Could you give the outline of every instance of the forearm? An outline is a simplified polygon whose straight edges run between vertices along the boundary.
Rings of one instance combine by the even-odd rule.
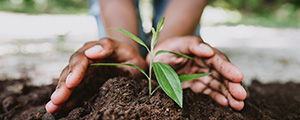
[[[135,10],[134,4],[133,4],[132,0],[100,0],[101,13],[104,25],[105,25],[107,36],[107,37],[121,42],[125,42],[130,44],[137,50],[139,49],[138,45],[135,41],[116,30],[108,29],[106,29],[112,27],[119,28],[120,28],[128,31],[132,33],[137,36],[138,36],[137,16]]]
[[[159,44],[163,41],[171,37],[182,36],[189,35],[193,35],[199,23],[201,16],[201,15],[206,4],[206,0],[171,0],[164,14],[165,18],[164,27],[160,34],[158,38],[158,44]]]

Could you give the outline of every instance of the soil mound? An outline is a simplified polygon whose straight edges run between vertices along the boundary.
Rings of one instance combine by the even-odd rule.
[[[148,84],[146,80],[136,80],[125,77],[115,77],[106,81],[98,90],[98,91],[80,105],[66,114],[54,114],[54,115],[46,113],[44,106],[49,100],[51,94],[55,88],[55,85],[43,86],[38,86],[40,87],[26,85],[26,80],[0,81],[0,119],[8,120],[13,119],[28,119],[32,120],[45,119],[300,119],[300,84],[292,83],[292,82],[284,84],[273,83],[269,84],[262,84],[257,81],[253,81],[251,86],[248,87],[250,95],[245,102],[245,108],[239,112],[227,107],[220,106],[212,100],[209,96],[202,94],[195,94],[189,89],[184,90],[184,105],[183,110],[165,94],[162,90],[158,90],[153,96],[149,98],[148,93]],[[153,82],[154,86],[158,84]]]

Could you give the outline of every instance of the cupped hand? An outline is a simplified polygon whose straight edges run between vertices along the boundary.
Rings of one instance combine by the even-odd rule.
[[[146,63],[144,59],[139,55],[139,52],[130,45],[126,43],[121,43],[107,38],[97,41],[89,42],[87,43],[75,53],[71,57],[69,61],[69,65],[63,70],[60,77],[59,82],[55,91],[51,96],[51,101],[48,102],[45,107],[48,113],[53,113],[60,109],[65,103],[69,98],[75,87],[76,87],[80,84],[87,69],[90,64],[98,62],[104,62],[102,61],[113,63],[128,63],[133,64],[143,69],[146,69]],[[129,72],[130,76],[135,77],[143,76],[142,75],[139,70],[131,67],[125,66],[116,66],[121,69]]]
[[[186,36],[182,37],[178,37],[170,38],[164,41],[153,49],[155,53],[159,50],[167,50],[184,54],[191,56],[195,59],[193,60],[185,58],[172,54],[168,53],[164,53],[157,56],[154,60],[154,62],[162,62],[170,65],[179,75],[183,75],[199,73],[207,73],[211,72],[212,74],[208,76],[202,77],[194,80],[183,82],[182,85],[183,88],[189,88],[196,93],[203,93],[208,95],[212,97],[215,101],[221,105],[226,106],[230,106],[234,109],[239,111],[243,109],[244,105],[244,101],[247,95],[247,94],[241,83],[243,76],[242,72],[231,63],[229,61],[226,56],[216,49],[203,42],[201,38],[197,36]],[[150,56],[148,54],[147,59],[148,64]]]

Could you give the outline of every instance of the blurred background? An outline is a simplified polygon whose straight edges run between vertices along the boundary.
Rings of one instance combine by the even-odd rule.
[[[273,82],[279,82],[283,83],[289,81],[300,82],[300,0],[210,0],[203,13],[201,23],[201,37],[208,43],[226,53],[231,61],[245,74],[244,82],[249,85],[253,79],[257,79],[264,83]],[[0,80],[8,80],[27,78],[32,79],[32,84],[38,85],[45,84],[51,84],[53,79],[57,79],[62,69],[67,65],[69,57],[87,41],[97,40],[97,27],[96,22],[93,16],[89,15],[89,4],[87,0],[0,0]],[[152,0],[140,0],[140,7],[144,30],[146,32],[150,32],[152,24],[151,20],[152,16]]]

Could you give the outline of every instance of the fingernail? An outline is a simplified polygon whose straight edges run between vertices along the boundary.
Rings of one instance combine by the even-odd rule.
[[[202,50],[209,53],[213,53],[213,52],[212,48],[205,44],[206,43],[201,43],[199,46]]]
[[[51,98],[51,99],[53,98],[57,98],[56,97],[58,93],[59,89],[57,89],[52,93]]]
[[[52,104],[50,100],[45,106],[46,109],[48,113],[53,113],[52,106]]]
[[[103,49],[104,48],[100,45],[96,45],[92,47],[85,51],[86,54],[93,54],[101,52]]]
[[[223,99],[223,104],[224,106],[228,106],[228,100],[227,99]]]
[[[58,109],[61,107],[56,105],[55,105],[50,101],[45,105],[45,109],[46,107],[47,112],[52,114],[53,113]]]
[[[71,79],[71,77],[72,73],[69,73],[66,79],[66,84],[68,84]]]
[[[74,82],[71,81],[74,81],[73,75],[72,71],[71,73],[69,73],[66,79],[66,86],[69,88],[73,88],[74,84],[73,86]]]

